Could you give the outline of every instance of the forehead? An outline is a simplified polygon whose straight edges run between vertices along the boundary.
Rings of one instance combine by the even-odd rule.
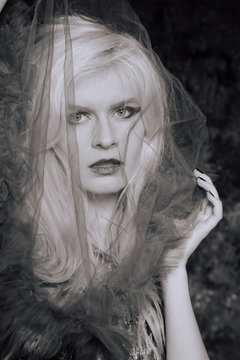
[[[135,99],[136,102],[140,103],[140,98],[139,94],[138,87],[135,81],[131,80],[115,66],[112,66],[101,70],[87,76],[82,77],[78,77],[74,80],[74,84],[75,100],[76,105],[80,105],[89,107],[104,106],[110,106],[117,103],[124,101],[126,99]]]

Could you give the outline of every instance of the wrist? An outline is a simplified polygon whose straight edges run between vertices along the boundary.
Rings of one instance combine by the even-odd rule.
[[[162,279],[162,285],[163,293],[165,293],[170,289],[176,289],[176,290],[183,287],[184,286],[188,285],[188,278],[187,271],[185,266],[181,266],[173,270]]]

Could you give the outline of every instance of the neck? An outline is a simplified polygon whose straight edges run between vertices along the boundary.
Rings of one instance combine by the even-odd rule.
[[[116,207],[118,196],[117,194],[113,194],[105,195],[104,196],[88,194],[87,199],[87,219],[90,232],[93,234],[95,239],[99,239],[95,245],[103,250],[105,249],[107,245],[105,242],[107,231],[113,215],[114,211]]]

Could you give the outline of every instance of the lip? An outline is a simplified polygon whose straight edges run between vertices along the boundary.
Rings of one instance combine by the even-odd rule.
[[[117,159],[113,158],[109,158],[111,159],[101,159],[95,162],[89,166],[91,168],[99,166],[120,165],[121,163],[121,161]]]
[[[112,158],[108,159],[101,159],[96,162],[95,162],[89,166],[90,170],[96,174],[105,176],[114,174],[116,172],[119,170],[122,164],[122,163],[120,160]]]

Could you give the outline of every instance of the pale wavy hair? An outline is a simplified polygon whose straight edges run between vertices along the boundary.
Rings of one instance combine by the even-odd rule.
[[[73,74],[68,79],[64,79],[64,64],[66,52],[63,20],[60,18],[54,28],[54,47],[51,74],[50,108],[49,123],[47,134],[47,150],[45,155],[44,174],[44,185],[36,239],[34,250],[34,265],[36,275],[44,282],[56,284],[66,283],[68,293],[82,291],[86,285],[86,280],[83,269],[82,248],[75,230],[74,217],[73,194],[71,188],[71,171],[66,154],[66,108],[65,99],[72,86],[74,81],[81,81],[84,77],[98,73],[104,69],[112,66],[116,67],[123,78],[131,81],[140,98],[142,109],[139,120],[143,122],[145,130],[145,136],[138,166],[134,174],[120,194],[115,212],[109,227],[107,243],[110,249],[115,235],[118,240],[118,250],[113,254],[118,262],[134,248],[136,230],[134,220],[140,195],[148,176],[154,173],[157,165],[161,160],[164,147],[163,127],[167,119],[166,93],[163,79],[157,68],[154,58],[138,41],[131,36],[123,33],[117,33],[104,26],[85,17],[69,16],[73,62]],[[153,320],[161,316],[160,305],[155,297],[145,295],[146,303],[139,318],[138,341],[137,346],[143,349],[150,346],[157,359],[161,359],[157,346],[161,347],[158,321]],[[98,263],[98,258],[93,256],[91,245],[94,241],[94,235],[88,225],[88,248],[93,275]],[[38,43],[32,62],[38,65],[41,48]],[[34,205],[30,193],[27,199],[30,211],[34,211]],[[50,295],[54,301],[58,301],[55,287]],[[118,234],[113,235],[112,224],[118,224]],[[148,335],[146,323],[151,330],[153,338]],[[86,203],[84,209],[86,222],[88,220]],[[33,97],[38,94],[37,89]],[[49,31],[45,29],[43,33]]]

